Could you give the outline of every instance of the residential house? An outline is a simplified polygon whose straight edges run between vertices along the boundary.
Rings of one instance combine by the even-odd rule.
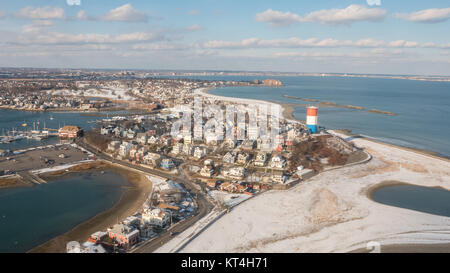
[[[160,166],[161,160],[161,156],[158,154],[153,153],[149,153],[143,157],[144,164],[149,165],[155,167]]]
[[[183,144],[179,142],[175,143],[175,144],[172,149],[172,153],[175,155],[176,155],[180,154],[183,150]]]
[[[241,149],[252,150],[255,148],[255,140],[251,140],[247,139],[246,141],[245,139],[241,146],[243,148]]]
[[[147,134],[145,133],[138,133],[136,137],[136,141],[140,144],[145,145],[147,142]]]
[[[194,153],[194,157],[200,159],[207,155],[207,149],[204,147],[197,146],[196,148],[195,146]]]
[[[232,152],[227,152],[223,158],[223,162],[230,163],[230,164],[234,164],[236,160],[236,153]]]
[[[119,155],[123,157],[124,157],[128,156],[131,150],[135,146],[131,143],[123,141],[119,148]]]
[[[245,168],[241,167],[231,167],[233,168],[226,169],[223,171],[223,175],[234,179],[243,179],[245,175]]]
[[[210,178],[214,174],[214,170],[213,166],[208,164],[209,165],[205,165],[201,168],[200,173],[200,175],[206,177]]]
[[[147,142],[149,143],[147,144],[157,144],[159,140],[160,139],[156,136],[153,135],[149,137]]]
[[[150,209],[145,210],[142,214],[142,221],[145,223],[162,228],[163,227],[170,223],[171,220],[170,213],[164,209],[160,208],[154,208],[156,209],[148,210]]]
[[[259,167],[263,167],[265,166],[268,159],[268,157],[267,153],[263,152],[259,152],[256,157],[255,162],[254,160],[254,165]]]
[[[190,144],[184,144],[182,153],[185,154],[189,156],[192,155],[193,151],[193,146]]]
[[[163,158],[160,164],[161,168],[168,170],[170,170],[175,167],[175,165],[172,159],[168,158],[164,158],[164,160]]]
[[[225,148],[234,149],[236,146],[236,140],[229,138],[225,140],[224,144]]]
[[[109,237],[116,240],[122,248],[126,249],[130,249],[133,246],[138,243],[139,237],[139,230],[138,230],[134,227],[126,225],[122,223],[114,225],[111,229],[108,229],[108,231]]]
[[[280,155],[276,155],[272,157],[270,165],[272,168],[276,168],[281,169],[285,167],[286,165],[286,161],[284,157]]]
[[[228,182],[224,182],[219,186],[219,190],[228,192],[233,193],[241,193],[245,192],[245,187],[237,183]]]
[[[237,162],[240,164],[246,164],[250,159],[250,155],[248,153],[242,152],[244,153],[239,153],[238,155]]]

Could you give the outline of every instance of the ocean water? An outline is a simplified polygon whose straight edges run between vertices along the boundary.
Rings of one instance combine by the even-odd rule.
[[[365,107],[363,111],[337,107],[319,107],[319,125],[331,129],[350,129],[353,133],[362,135],[392,144],[431,151],[445,157],[450,157],[450,82],[433,82],[393,79],[351,78],[336,77],[269,77],[282,80],[284,87],[246,87],[240,86],[223,88],[211,90],[209,93],[224,96],[257,99],[296,104],[315,104],[310,102],[282,97],[286,95],[314,99],[321,101],[334,102],[340,105],[349,105]],[[243,80],[263,79],[263,77],[229,77],[200,77],[204,79]],[[301,121],[306,119],[306,106],[294,107],[294,116]],[[396,113],[396,117],[368,112],[369,109],[376,109]]]
[[[130,184],[123,176],[107,170],[103,175],[97,172],[86,172],[75,174],[68,174],[46,184],[42,184],[31,187],[4,189],[0,190],[0,253],[25,252],[51,239],[72,229],[77,225],[114,206],[120,199],[124,191],[123,187]]]
[[[0,109],[0,135],[2,135],[8,131],[17,130],[21,131],[26,130],[32,130],[33,127],[42,129],[45,125],[48,128],[57,129],[65,125],[75,125],[87,130],[91,129],[96,126],[95,120],[102,119],[102,117],[85,115],[83,113],[71,112],[33,112],[12,110]],[[53,144],[59,141],[58,138],[50,138],[40,141],[29,139],[24,139],[5,144],[0,144],[0,149],[4,150],[9,149],[14,150],[43,145]],[[108,113],[110,116],[117,115],[124,113],[122,110],[118,112],[99,112],[100,115],[105,115]],[[27,128],[21,125],[27,123]]]

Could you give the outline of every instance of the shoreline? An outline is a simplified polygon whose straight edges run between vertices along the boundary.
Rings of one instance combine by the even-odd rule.
[[[386,143],[361,136],[329,130],[329,132],[348,140],[363,148],[372,155],[374,160],[362,165],[346,167],[329,172],[324,172],[304,182],[281,194],[276,192],[256,197],[226,215],[186,247],[185,252],[284,252],[288,251],[311,252],[351,252],[365,249],[366,243],[373,240],[378,241],[387,248],[388,252],[404,252],[413,251],[415,246],[421,251],[440,249],[445,252],[450,252],[450,235],[446,232],[450,223],[448,217],[438,216],[426,213],[377,203],[370,196],[373,191],[382,187],[400,183],[418,186],[439,188],[450,190],[449,159],[427,151]],[[298,220],[293,222],[292,218],[309,219],[312,210],[306,204],[298,204],[293,208],[286,208],[285,215],[279,215],[274,212],[262,218],[256,215],[258,210],[269,211],[274,210],[269,204],[278,202],[289,203],[301,199],[313,201],[311,195],[320,188],[328,191],[331,198],[336,198],[338,204],[343,204],[343,210],[338,207],[334,208],[336,215],[318,225]],[[263,227],[270,225],[270,221],[285,222],[289,229],[272,227],[266,232]],[[220,231],[226,231],[223,236],[229,236],[227,241],[217,240],[215,234]],[[225,96],[226,101],[240,101]],[[212,95],[218,101],[221,96]],[[330,232],[337,236],[329,236]],[[253,215],[247,215],[250,210]],[[293,214],[286,218],[289,213]]]
[[[97,231],[103,231],[133,214],[140,209],[147,199],[152,190],[152,182],[142,173],[103,162],[99,162],[99,166],[95,166],[83,171],[93,170],[93,168],[103,170],[107,169],[116,172],[124,177],[130,184],[115,205],[109,209],[100,213],[81,223],[65,233],[57,236],[48,241],[29,250],[28,253],[65,253],[67,241],[78,241],[82,243],[88,239],[90,235]],[[68,172],[62,171],[63,172],[46,173],[44,177],[52,179],[62,176]],[[80,171],[69,171],[69,173],[75,173]]]
[[[300,120],[294,117],[293,113],[297,104],[276,102],[272,101],[259,100],[255,99],[246,99],[216,95],[209,93],[212,88],[199,88],[194,91],[194,95],[195,94],[207,97],[218,100],[222,99],[225,101],[238,102],[250,104],[258,104],[262,103],[267,104],[275,104],[279,105],[282,109],[282,113],[284,118],[289,121],[293,122],[297,122],[304,123],[304,120]],[[345,132],[343,131],[349,129],[331,129],[333,130],[325,129],[328,131],[333,131],[346,136],[347,137],[353,137],[362,138],[369,141],[405,150],[414,152],[433,157],[434,158],[444,160],[450,162],[450,157],[448,158],[435,152],[427,150],[410,147],[401,146],[384,142],[363,136],[362,135]]]

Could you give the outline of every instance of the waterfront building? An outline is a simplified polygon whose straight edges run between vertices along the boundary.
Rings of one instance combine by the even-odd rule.
[[[161,228],[169,224],[170,220],[170,213],[164,209],[160,208],[156,208],[151,210],[147,209],[142,213],[142,220],[144,223],[159,227]]]
[[[149,153],[143,157],[144,164],[146,164],[155,167],[159,166],[161,162],[161,156],[158,154],[153,153]]]
[[[175,165],[173,161],[171,160],[173,159],[168,158],[164,158],[161,162],[160,164],[161,168],[168,170],[169,170],[175,167]]]
[[[132,143],[127,142],[123,141],[119,148],[119,155],[123,157],[124,157],[128,156],[131,150],[134,146]]]
[[[139,235],[139,230],[131,226],[128,226],[122,223],[114,225],[111,229],[108,230],[109,237],[116,240],[120,246],[121,247],[125,249],[129,249],[137,243],[138,243]]]
[[[80,128],[77,126],[65,126],[61,128],[60,128],[58,132],[59,137],[62,138],[76,138],[80,136],[81,136],[82,132],[81,128]]]

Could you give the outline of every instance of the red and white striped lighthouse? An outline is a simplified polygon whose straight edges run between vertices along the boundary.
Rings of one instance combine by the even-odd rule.
[[[306,124],[308,128],[309,128],[312,133],[317,133],[318,129],[317,127],[318,121],[318,108],[314,106],[309,106],[307,107],[307,111]]]

